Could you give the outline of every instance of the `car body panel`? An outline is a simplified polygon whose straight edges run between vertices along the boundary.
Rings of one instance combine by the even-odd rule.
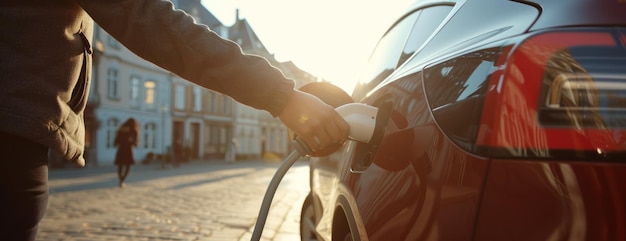
[[[626,162],[622,154],[626,152],[626,123],[594,129],[574,128],[567,133],[600,133],[607,138],[584,144],[587,139],[564,134],[563,129],[542,126],[535,123],[539,112],[537,92],[540,87],[542,65],[533,66],[530,61],[511,61],[511,57],[525,41],[543,33],[581,31],[585,34],[562,35],[574,42],[596,31],[610,33],[616,46],[626,49],[626,13],[621,0],[598,2],[598,7],[615,6],[606,17],[597,18],[592,6],[588,15],[580,11],[581,7],[594,5],[574,0],[574,6],[562,7],[586,16],[557,15],[571,20],[552,19],[552,12],[558,10],[557,4],[568,5],[557,1],[520,1],[484,0],[436,1],[417,1],[393,26],[397,26],[419,10],[452,5],[448,16],[435,28],[429,30],[424,43],[392,69],[381,68],[386,76],[358,85],[353,95],[356,101],[377,107],[390,113],[381,142],[374,145],[349,141],[335,153],[325,157],[311,158],[311,192],[319,218],[317,230],[319,240],[341,240],[350,235],[352,240],[386,241],[433,240],[573,240],[626,240]],[[565,159],[545,150],[557,146],[560,152],[572,152],[579,159]],[[613,98],[619,107],[625,107],[626,91]],[[597,159],[582,155],[576,148],[599,152]],[[555,133],[550,143],[541,138],[544,128]],[[545,49],[530,50],[529,59],[548,53]],[[613,61],[617,67],[626,59],[626,55],[619,52]],[[485,146],[499,148],[500,156],[484,150]],[[616,81],[626,80],[625,72],[617,71]],[[519,148],[518,143],[531,143],[532,148]],[[604,151],[615,151],[618,155],[610,156]],[[534,123],[531,129],[523,123]]]
[[[493,160],[487,180],[475,240],[592,240],[596,241],[609,240],[626,240],[626,164],[591,163],[576,161],[547,161]]]
[[[487,160],[467,155],[443,135],[432,118],[425,98],[420,74],[413,74],[397,80],[367,97],[366,103],[376,106],[386,102],[391,103],[391,121],[388,123],[382,143],[378,146],[371,165],[364,169],[361,175],[354,175],[349,183],[359,183],[354,188],[354,194],[358,202],[361,213],[366,212],[370,215],[362,215],[370,240],[407,240],[426,239],[449,240],[466,240],[472,237],[472,229],[477,212],[482,184],[487,171]],[[360,159],[352,158],[353,170]],[[451,228],[456,232],[447,232]]]
[[[313,173],[312,188],[315,192],[315,196],[323,200],[347,199],[347,203],[353,203],[358,209],[351,209],[349,215],[357,217],[362,221],[354,220],[355,224],[363,226],[368,240],[414,240],[410,237],[435,237],[439,240],[466,240],[472,236],[472,228],[477,212],[482,184],[487,171],[487,160],[465,155],[463,151],[450,142],[437,128],[430,116],[420,82],[415,80],[422,75],[410,75],[387,86],[373,95],[368,97],[366,103],[375,105],[386,102],[391,103],[392,117],[386,129],[385,134],[375,156],[368,156],[371,147],[365,144],[352,142],[343,149],[327,157],[311,159]],[[336,206],[322,206],[323,214],[317,231],[330,240],[333,219]],[[396,96],[402,99],[387,99],[386,96]],[[457,232],[443,232],[450,228],[454,228]],[[352,160],[347,162],[339,160]]]

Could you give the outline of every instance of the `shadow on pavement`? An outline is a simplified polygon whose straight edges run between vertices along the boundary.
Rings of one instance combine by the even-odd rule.
[[[250,169],[250,171],[243,173],[224,175],[177,185],[166,188],[169,189],[179,189],[216,182],[249,174],[250,172],[259,171],[270,169],[274,171],[279,167],[280,163],[276,162],[268,162],[261,160],[248,160],[232,163],[228,163],[221,161],[196,161],[182,164],[178,167],[174,167],[170,165],[163,168],[158,164],[144,165],[139,164],[132,167],[127,182],[130,185],[158,179],[174,177],[184,175],[192,175],[234,169]],[[49,174],[49,189],[51,194],[78,191],[112,188],[118,188],[117,167],[112,165],[105,166],[65,169],[50,169]],[[294,164],[294,167],[308,165],[307,161],[299,161]]]

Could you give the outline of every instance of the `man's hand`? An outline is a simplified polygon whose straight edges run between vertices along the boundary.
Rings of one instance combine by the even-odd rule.
[[[320,150],[325,147],[345,142],[347,139],[349,131],[349,126],[341,116],[331,107],[315,96],[298,90],[296,90],[289,99],[286,106],[278,117],[284,124],[306,142],[309,147],[314,151]]]

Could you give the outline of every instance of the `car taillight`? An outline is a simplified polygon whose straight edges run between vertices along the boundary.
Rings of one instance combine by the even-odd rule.
[[[612,29],[598,30],[555,31],[538,34],[530,37],[515,47],[511,47],[501,55],[496,65],[497,71],[492,75],[485,98],[485,102],[476,141],[477,149],[482,155],[506,157],[575,158],[588,160],[589,158],[623,156],[626,151],[626,35]]]

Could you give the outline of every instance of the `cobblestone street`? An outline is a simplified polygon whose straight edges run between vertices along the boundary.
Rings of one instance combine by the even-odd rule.
[[[195,161],[176,168],[170,167],[162,168],[158,165],[135,165],[131,171],[125,188],[119,188],[115,166],[89,167],[82,169],[50,169],[50,190],[51,194],[46,215],[41,223],[37,240],[46,241],[52,240],[77,241],[120,240],[224,240],[246,241],[250,239],[263,197],[268,184],[280,163],[275,162],[255,161],[243,161],[231,164],[219,161]],[[299,218],[301,205],[309,190],[308,183],[308,167],[306,161],[298,161],[288,172],[281,183],[275,196],[263,234],[263,241],[290,241],[299,240]]]

